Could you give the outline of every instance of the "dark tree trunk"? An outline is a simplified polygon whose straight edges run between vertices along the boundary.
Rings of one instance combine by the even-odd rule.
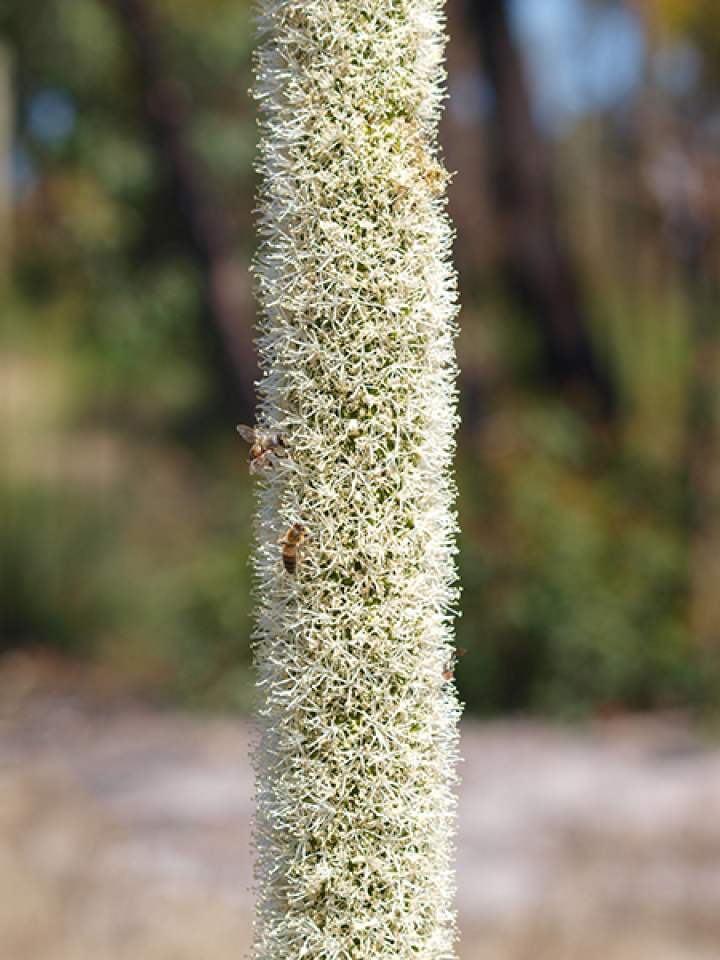
[[[494,194],[505,237],[508,279],[511,291],[538,327],[542,348],[543,369],[548,379],[590,403],[596,413],[608,418],[615,408],[615,397],[607,371],[599,359],[589,333],[575,270],[559,229],[550,161],[547,148],[533,122],[529,95],[521,60],[512,34],[505,0],[466,0],[469,15],[478,33],[487,77],[494,92]]]
[[[202,333],[216,377],[218,399],[229,414],[252,424],[254,416],[253,382],[256,376],[256,363],[246,308],[247,297],[237,296],[237,265],[233,262],[231,232],[225,211],[214,199],[203,175],[185,142],[186,111],[183,99],[167,73],[163,58],[160,38],[145,0],[110,0],[134,47],[138,75],[141,86],[144,117],[167,177],[168,198],[178,215],[177,222],[181,235],[175,238],[199,267],[202,280]]]

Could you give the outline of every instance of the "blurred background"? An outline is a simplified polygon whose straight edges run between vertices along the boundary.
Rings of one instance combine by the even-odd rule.
[[[460,570],[464,591],[457,681],[467,710],[460,852],[460,906],[482,932],[464,939],[464,955],[488,960],[592,957],[678,960],[720,957],[720,831],[703,812],[720,801],[720,756],[712,745],[720,694],[720,352],[716,311],[720,278],[720,4],[706,0],[449,0],[448,99],[442,129],[461,288]],[[247,822],[250,800],[243,719],[251,708],[249,542],[252,490],[235,422],[253,423],[253,303],[247,268],[253,252],[256,129],[251,98],[252,4],[247,0],[5,0],[0,11],[0,423],[2,430],[0,556],[0,774],[5,787],[0,805],[0,890],[14,893],[0,909],[0,955],[5,959],[225,958],[247,939]]]

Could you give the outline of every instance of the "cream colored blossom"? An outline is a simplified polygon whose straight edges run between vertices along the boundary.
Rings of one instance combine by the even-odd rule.
[[[255,953],[258,959],[439,960],[453,956],[455,934],[451,872],[458,706],[452,683],[442,677],[452,652],[451,619],[455,603],[453,486],[450,473],[455,425],[454,274],[449,264],[451,236],[442,196],[447,177],[436,156],[436,132],[442,98],[444,33],[440,0],[262,0],[256,91],[261,113],[260,251],[255,265],[261,314],[258,342],[262,369],[259,428],[284,435],[288,453],[260,476],[256,561],[258,592],[256,650],[263,701],[256,757],[257,782],[258,912]],[[284,571],[278,541],[293,523],[304,523],[308,533],[295,577]]]

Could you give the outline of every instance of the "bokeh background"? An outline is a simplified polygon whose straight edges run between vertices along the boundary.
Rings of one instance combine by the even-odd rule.
[[[720,758],[713,745],[720,686],[720,364],[717,311],[720,276],[720,4],[707,0],[449,0],[448,98],[442,133],[461,287],[459,483],[460,571],[464,590],[457,680],[468,715],[460,849],[460,901],[468,930],[463,955],[481,958],[642,958],[677,960],[720,957],[720,836],[707,811],[720,803]],[[0,424],[2,430],[0,556],[0,773],[5,775],[0,827],[9,842],[0,863],[0,892],[14,891],[0,918],[0,956],[9,960],[227,957],[247,938],[246,820],[250,799],[243,731],[254,698],[249,650],[251,485],[235,422],[253,423],[253,302],[248,267],[253,251],[256,127],[251,97],[252,6],[249,0],[5,0],[0,11]]]

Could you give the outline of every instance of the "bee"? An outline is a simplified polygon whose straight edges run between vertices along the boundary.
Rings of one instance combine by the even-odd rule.
[[[236,428],[241,437],[250,445],[248,460],[250,472],[254,473],[265,467],[272,467],[275,456],[283,456],[286,452],[285,443],[283,435],[279,433],[261,433],[248,426],[240,424]]]
[[[300,550],[307,536],[307,528],[301,523],[295,522],[278,542],[282,545],[282,559],[284,568],[287,573],[294,576],[296,573],[299,560]]]
[[[449,659],[443,671],[443,679],[449,681],[454,679],[455,666],[458,660],[465,655],[467,651],[460,646]]]

